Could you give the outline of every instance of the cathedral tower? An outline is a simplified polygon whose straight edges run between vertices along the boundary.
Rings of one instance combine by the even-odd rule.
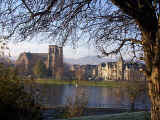
[[[49,76],[52,77],[56,79],[61,79],[61,78],[63,75],[63,48],[61,47],[59,47],[55,45],[49,45],[48,61],[48,66]]]

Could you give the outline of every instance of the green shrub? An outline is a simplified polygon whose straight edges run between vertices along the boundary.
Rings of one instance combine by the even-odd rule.
[[[24,86],[20,77],[18,77],[16,70],[12,67],[6,67],[2,64],[0,64],[0,119],[3,118],[7,120],[13,119],[20,120],[36,120],[40,119],[40,110],[38,105],[36,105],[32,95],[29,94],[24,91]]]
[[[78,88],[77,87],[75,96],[73,96],[67,97],[67,101],[64,109],[65,113],[64,111],[64,117],[66,118],[79,117],[83,115],[87,106],[88,102],[88,98],[87,91],[84,90],[80,88]]]
[[[47,73],[48,75],[47,70],[45,65],[40,59],[35,65],[33,69],[34,75],[38,78],[42,78],[47,77]]]

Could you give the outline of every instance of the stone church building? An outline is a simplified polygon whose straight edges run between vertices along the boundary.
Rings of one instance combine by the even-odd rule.
[[[22,69],[24,73],[28,74],[32,74],[33,72],[32,73],[33,68],[38,61],[42,61],[45,65],[48,71],[48,75],[46,75],[53,78],[62,77],[63,75],[63,48],[61,47],[59,47],[55,45],[49,45],[49,48],[48,53],[35,53],[25,52],[21,54],[20,55],[17,61],[16,60],[16,65],[17,67]]]

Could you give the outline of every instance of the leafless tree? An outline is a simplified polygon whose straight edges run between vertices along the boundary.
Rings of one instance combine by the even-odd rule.
[[[114,6],[109,0],[105,1],[101,0],[44,0],[19,0],[21,1],[15,0],[2,0],[0,4],[1,8],[0,13],[0,20],[2,31],[1,38],[6,39],[6,40],[12,36],[12,40],[14,37],[18,41],[26,40],[27,37],[32,37],[36,34],[45,32],[50,37],[54,38],[54,41],[61,45],[65,45],[65,43],[71,43],[75,46],[77,42],[81,38],[85,41],[89,41],[93,40],[97,47],[103,54],[107,55],[111,53],[116,55],[120,50],[124,49],[128,51],[132,50],[134,57],[136,57],[135,50],[141,53],[139,48],[140,44],[135,44],[135,42],[139,43],[141,39],[141,36],[138,28],[133,19]]]
[[[28,37],[34,36],[36,34],[40,32],[47,32],[49,36],[54,38],[58,40],[59,44],[63,46],[68,42],[74,45],[76,44],[78,40],[84,41],[84,38],[88,39],[88,41],[94,41],[95,45],[102,53],[104,55],[116,54],[121,51],[127,51],[133,55],[133,58],[137,57],[141,57],[145,61],[146,65],[146,76],[148,81],[149,91],[150,98],[152,103],[152,108],[151,113],[152,120],[160,120],[160,61],[160,42],[159,19],[160,7],[159,0],[94,0],[0,0],[0,24],[2,31],[1,35],[3,39],[14,38],[19,40],[23,40]]]

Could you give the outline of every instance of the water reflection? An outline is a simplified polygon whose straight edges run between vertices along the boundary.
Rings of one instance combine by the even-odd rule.
[[[60,105],[64,105],[66,102],[67,97],[71,96],[75,96],[75,94],[78,94],[79,90],[80,89],[86,92],[86,93],[88,97],[88,106],[91,107],[107,107],[118,108],[123,106],[127,106],[129,107],[130,102],[127,91],[123,88],[116,88],[98,87],[87,87],[85,86],[76,88],[75,86],[69,85],[57,85],[41,84],[37,84],[36,86],[40,91],[39,97],[40,99],[40,103],[46,106],[48,106],[52,107]],[[142,96],[138,96],[136,100],[136,107],[139,108],[144,108],[145,106],[145,102],[148,106],[149,109],[149,101],[148,96],[146,100],[145,95],[140,95]]]

